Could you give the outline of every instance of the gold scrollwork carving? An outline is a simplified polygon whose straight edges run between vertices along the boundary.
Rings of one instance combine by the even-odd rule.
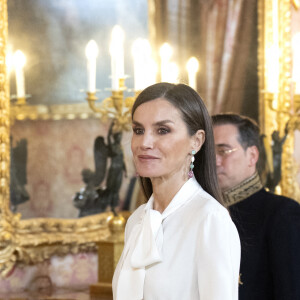
[[[2,0],[0,2],[0,159],[1,157],[0,164],[0,272],[5,274],[9,270],[12,268],[16,259],[16,250],[17,246],[14,239],[15,234],[14,221],[14,217],[10,211],[7,199],[9,199],[9,167],[10,163],[9,146],[9,112],[8,91],[8,87],[5,58],[6,54],[7,30],[7,5],[6,1]]]
[[[61,107],[52,107],[53,111],[41,111],[36,108],[26,108],[26,106],[17,111],[14,106],[10,114],[9,89],[5,62],[7,39],[7,29],[8,25],[7,16],[7,0],[0,0],[0,275],[4,276],[8,274],[17,263],[32,264],[37,263],[49,258],[53,255],[63,255],[69,253],[76,253],[80,251],[96,251],[96,245],[99,241],[104,240],[110,235],[107,220],[112,217],[110,212],[76,219],[51,219],[45,218],[21,220],[20,214],[13,214],[9,207],[10,159],[10,121],[12,115],[18,119],[28,118],[33,120],[41,117],[47,119],[72,118],[76,117],[85,118],[84,112],[80,109],[74,112],[74,107],[66,112],[60,112]]]
[[[92,112],[86,103],[79,103],[77,104],[66,104],[48,105],[50,106],[42,105],[25,105],[17,106],[19,105],[14,105],[10,107],[10,116],[13,123],[15,120],[19,121],[30,120],[34,121],[39,120],[53,120],[51,121],[62,120],[87,119],[92,118],[101,118],[101,114]]]
[[[300,201],[299,194],[299,186],[296,182],[296,177],[295,162],[293,157],[294,147],[294,128],[298,127],[297,100],[293,95],[291,80],[292,60],[291,37],[291,15],[292,7],[291,3],[296,4],[296,1],[282,0],[276,2],[278,13],[278,18],[274,24],[274,6],[275,2],[271,0],[260,0],[258,3],[258,9],[259,47],[258,54],[259,66],[258,70],[259,82],[260,124],[262,129],[266,136],[270,137],[274,130],[278,130],[281,136],[287,123],[288,123],[289,133],[283,148],[282,159],[282,178],[280,184],[280,190],[282,194]],[[278,45],[281,54],[279,60],[279,74],[278,93],[269,93],[265,92],[267,79],[267,63],[266,56],[269,49],[271,49],[274,42],[273,36],[275,30],[278,30]],[[296,111],[293,111],[292,102],[297,105]],[[274,102],[277,102],[276,108],[272,107]]]
[[[299,9],[300,5],[300,1],[298,0],[292,0],[292,3],[295,8],[295,9]]]

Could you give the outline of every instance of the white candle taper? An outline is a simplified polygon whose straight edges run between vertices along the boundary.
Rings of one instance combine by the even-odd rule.
[[[117,26],[114,26],[112,31],[110,47],[111,63],[111,69],[112,75],[111,73],[112,83],[112,90],[115,91],[119,90],[120,86],[119,85],[119,81],[124,78],[124,32],[122,28],[120,26],[116,25]]]
[[[96,59],[98,55],[99,52],[98,47],[95,41],[94,40],[90,40],[87,45],[85,51],[87,59],[87,66],[88,84],[87,91],[90,93],[95,93],[96,91]]]
[[[196,77],[199,67],[199,63],[197,59],[195,57],[191,57],[188,61],[186,65],[186,67],[188,74],[188,78],[189,86],[196,90],[197,90],[197,86]]]
[[[132,52],[134,64],[134,90],[136,91],[140,91],[144,89],[148,84],[148,79],[147,77],[150,71],[149,69],[150,65],[151,55],[151,49],[150,44],[146,39],[142,39],[140,38],[136,40],[135,40],[132,47]]]
[[[161,47],[160,49],[161,67],[161,81],[164,82],[168,81],[169,69],[170,65],[170,59],[172,55],[173,51],[171,47],[168,43],[164,43]]]
[[[17,98],[25,98],[25,85],[24,72],[23,68],[24,68],[26,62],[26,58],[22,51],[18,50],[17,50],[14,55],[13,59],[14,63],[16,78],[16,84],[17,94]]]

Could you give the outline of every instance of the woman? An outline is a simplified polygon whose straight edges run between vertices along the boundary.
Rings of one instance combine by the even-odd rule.
[[[240,254],[240,244],[237,231],[226,209],[222,203],[222,198],[217,182],[213,132],[209,115],[201,98],[191,87],[181,84],[158,83],[147,88],[137,97],[132,110],[132,122],[133,134],[131,147],[137,172],[140,176],[145,195],[150,198],[148,202],[137,209],[128,220],[125,231],[125,246],[113,278],[113,292],[115,300],[185,300],[233,300],[238,299],[238,285]]]

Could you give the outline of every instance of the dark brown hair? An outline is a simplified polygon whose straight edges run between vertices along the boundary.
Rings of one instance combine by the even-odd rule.
[[[265,176],[264,172],[266,167],[266,155],[265,150],[263,146],[262,140],[263,136],[260,134],[260,130],[258,125],[256,121],[246,116],[233,113],[221,113],[212,116],[213,126],[224,125],[232,125],[236,127],[238,131],[238,136],[237,140],[245,151],[249,147],[256,146],[259,152],[259,158],[257,163],[256,168],[261,177]]]
[[[211,119],[203,101],[197,92],[187,85],[181,84],[176,85],[169,83],[158,83],[148,87],[140,93],[135,102],[132,109],[132,118],[137,107],[144,103],[154,100],[158,98],[163,98],[169,102],[181,112],[182,118],[186,125],[190,136],[193,136],[197,131],[201,129],[205,131],[205,141],[200,150],[195,156],[194,169],[194,174],[196,179],[203,189],[215,198],[219,202],[223,205],[222,195],[218,184],[216,170],[216,161],[213,132]],[[150,197],[153,191],[150,179],[141,177],[142,188],[147,199]]]
[[[260,150],[261,145],[260,142],[260,132],[259,127],[255,121],[249,117],[233,113],[223,113],[221,114],[217,114],[212,116],[213,126],[224,125],[232,125],[236,127],[239,133],[238,140],[242,147],[243,147],[245,151],[248,147],[255,146]]]

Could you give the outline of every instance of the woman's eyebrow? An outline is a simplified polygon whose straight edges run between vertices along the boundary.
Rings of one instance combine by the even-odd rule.
[[[168,123],[170,123],[174,124],[175,123],[171,120],[167,120],[169,119],[165,120],[162,120],[154,123],[153,125],[155,126],[159,126],[164,125]],[[139,126],[143,126],[142,124],[137,121],[133,120],[132,123],[134,125]]]
[[[138,126],[142,126],[142,124],[138,122],[133,120],[132,123],[134,125]]]
[[[157,126],[158,125],[159,126],[160,125],[164,125],[168,123],[173,123],[173,124],[175,123],[171,120],[161,120],[163,121],[159,121],[153,124]]]

